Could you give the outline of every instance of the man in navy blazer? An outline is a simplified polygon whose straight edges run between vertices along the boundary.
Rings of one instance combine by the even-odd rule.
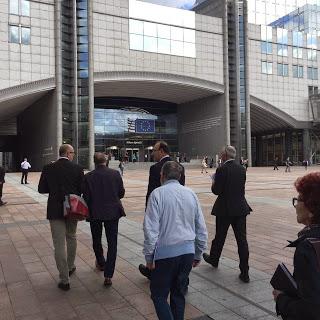
[[[160,177],[161,170],[164,164],[168,161],[172,161],[169,154],[170,152],[168,144],[164,141],[158,141],[154,146],[153,150],[153,154],[154,160],[158,162],[150,167],[148,188],[146,196],[146,208],[148,201],[150,195],[153,190],[161,186]],[[139,270],[141,274],[150,279],[150,271],[145,265],[141,264],[139,266]],[[182,172],[179,181],[180,184],[184,186],[185,184],[185,175],[183,165],[182,168]]]
[[[100,271],[104,270],[104,276],[105,278],[104,285],[109,287],[112,283],[112,278],[114,273],[117,253],[117,248],[118,228],[119,220],[125,213],[120,199],[124,197],[125,191],[120,173],[116,170],[111,169],[107,167],[108,161],[105,154],[97,152],[94,156],[95,169],[85,175],[82,188],[83,192],[83,196],[87,203],[89,208],[89,219],[93,242],[93,248],[96,258],[96,266]],[[103,225],[104,225],[108,246],[106,261],[104,255],[101,241],[102,235]]]
[[[249,267],[248,263],[249,253],[246,232],[246,216],[252,211],[245,198],[246,169],[235,161],[236,153],[236,149],[232,146],[226,146],[221,153],[221,157],[223,165],[217,169],[213,179],[212,188],[212,192],[218,196],[214,204],[211,214],[216,216],[216,234],[211,246],[210,255],[204,253],[203,256],[205,261],[216,268],[218,264],[230,224],[233,229],[237,243],[240,262],[239,268],[241,272],[239,276],[240,280],[246,283],[250,281],[249,274]]]

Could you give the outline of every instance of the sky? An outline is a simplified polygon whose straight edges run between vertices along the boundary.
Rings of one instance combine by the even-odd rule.
[[[184,9],[191,9],[194,4],[197,1],[195,0],[143,0],[143,1],[161,5],[174,7]]]

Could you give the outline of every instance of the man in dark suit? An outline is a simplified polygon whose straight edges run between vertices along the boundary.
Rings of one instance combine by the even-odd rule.
[[[8,202],[3,202],[2,199],[3,190],[3,186],[5,182],[5,171],[3,167],[1,165],[0,168],[0,206],[2,206],[6,204]]]
[[[93,242],[93,248],[96,258],[96,266],[100,271],[104,270],[104,276],[105,278],[104,285],[109,287],[112,283],[112,278],[114,273],[117,253],[118,224],[120,219],[125,213],[120,199],[124,197],[125,191],[119,171],[107,168],[108,162],[104,153],[95,153],[94,158],[96,169],[86,174],[83,183],[83,195],[89,207],[89,219]],[[108,245],[107,258],[105,260],[101,241],[103,226],[104,225]]]
[[[171,161],[169,154],[170,152],[168,144],[164,141],[157,141],[153,148],[153,159],[158,162],[150,167],[148,188],[146,196],[146,208],[148,201],[150,195],[153,190],[161,186],[160,177],[160,173],[163,166],[167,161]],[[150,279],[150,271],[145,265],[141,264],[139,266],[139,270],[141,274]],[[179,183],[184,186],[185,184],[185,175],[183,165],[182,167],[183,171],[179,180]]]
[[[69,277],[76,269],[74,264],[76,253],[77,242],[76,237],[77,221],[64,218],[64,213],[63,204],[65,195],[72,194],[81,195],[81,184],[84,176],[83,169],[78,165],[73,163],[74,154],[74,150],[72,146],[68,144],[62,144],[59,149],[59,159],[56,161],[45,166],[42,171],[38,187],[38,192],[44,194],[49,193],[47,208],[47,219],[49,220],[53,241],[56,265],[59,272],[60,281],[58,285],[59,288],[66,291],[70,289]]]
[[[206,262],[217,268],[230,224],[233,229],[237,243],[240,262],[240,272],[239,279],[246,283],[250,281],[249,274],[249,267],[248,263],[249,253],[246,235],[246,216],[252,211],[245,198],[245,191],[246,173],[245,168],[235,161],[236,153],[236,149],[232,146],[226,146],[221,154],[221,158],[224,163],[221,167],[216,170],[216,174],[213,178],[212,188],[212,192],[218,196],[212,210],[212,215],[216,215],[216,234],[211,246],[210,255],[204,253],[203,256]]]

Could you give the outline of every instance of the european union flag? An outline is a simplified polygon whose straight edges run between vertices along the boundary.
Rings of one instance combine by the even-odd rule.
[[[135,124],[136,128],[136,132],[139,133],[155,133],[155,120],[145,119],[136,119]]]

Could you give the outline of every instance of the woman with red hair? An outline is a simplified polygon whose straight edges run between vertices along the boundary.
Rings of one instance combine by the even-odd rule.
[[[294,258],[294,271],[293,275],[298,287],[298,295],[294,297],[288,295],[284,292],[277,290],[273,290],[273,295],[276,302],[276,307],[277,313],[281,315],[283,319],[290,320],[320,320],[320,172],[311,173],[297,179],[294,185],[298,193],[298,197],[292,199],[297,215],[297,222],[306,225],[298,234],[298,239],[291,243],[288,247],[296,247]]]

